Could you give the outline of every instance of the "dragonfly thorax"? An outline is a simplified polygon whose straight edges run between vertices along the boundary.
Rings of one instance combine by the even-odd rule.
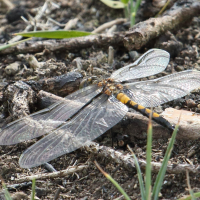
[[[108,79],[106,79],[99,82],[98,85],[100,87],[102,87],[102,93],[106,94],[110,96],[110,95],[119,93],[123,88],[123,86],[121,84],[114,82],[114,80],[110,78]]]

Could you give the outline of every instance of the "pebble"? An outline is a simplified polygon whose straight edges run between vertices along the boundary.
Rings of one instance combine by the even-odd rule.
[[[159,106],[154,108],[154,112],[158,113],[159,114],[163,112],[162,106]]]
[[[187,107],[190,108],[196,107],[196,104],[194,100],[190,99],[186,100]]]
[[[178,65],[174,67],[177,72],[179,72],[184,70],[184,66]]]
[[[30,67],[34,69],[35,71],[36,69],[41,67],[40,64],[35,57],[36,56],[30,55],[26,55],[26,57],[25,57],[27,62],[29,63]]]
[[[29,199],[27,195],[28,194],[26,194],[23,192],[17,192],[15,193],[11,196],[12,200],[17,200],[22,199],[26,200],[24,199]]]
[[[137,60],[135,59],[139,58],[140,55],[139,55],[137,51],[131,51],[130,50],[129,55],[133,60]]]
[[[198,63],[194,63],[193,66],[193,68],[200,71],[200,67]]]
[[[13,76],[14,75],[19,71],[21,63],[19,62],[15,62],[9,65],[5,68],[5,73],[8,75]]]
[[[184,65],[184,59],[180,57],[176,57],[175,60],[175,62],[179,65]]]

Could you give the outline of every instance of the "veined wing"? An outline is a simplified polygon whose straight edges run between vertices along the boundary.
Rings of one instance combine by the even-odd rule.
[[[127,81],[139,78],[143,78],[144,77],[149,76],[162,72],[166,67],[169,62],[170,55],[169,54],[169,53],[163,50],[157,49],[151,49],[144,54],[138,59],[133,63],[126,66],[112,73],[111,78],[113,78],[116,82],[120,82]]]
[[[77,116],[45,137],[40,140],[36,143],[30,147],[21,155],[19,163],[21,167],[26,168],[34,167],[49,161],[58,157],[62,155],[73,151],[98,137],[99,136],[116,124],[122,119],[128,110],[128,108],[114,97],[113,96],[109,97],[103,93],[101,96],[96,99],[90,104],[77,114]]]
[[[146,107],[154,107],[159,105],[173,100],[182,97],[186,95],[193,90],[199,87],[200,87],[200,71],[197,71],[188,70],[181,72],[162,77],[157,79],[151,80],[132,83],[124,84],[124,86],[128,88],[124,90],[124,94],[125,93],[134,101]]]
[[[102,91],[96,85],[92,85],[77,91],[69,95],[62,100],[54,104],[47,108],[42,110],[20,119],[10,123],[1,129],[0,130],[0,145],[9,145],[32,139],[38,137],[47,133],[59,126],[72,116],[77,112],[87,103]]]

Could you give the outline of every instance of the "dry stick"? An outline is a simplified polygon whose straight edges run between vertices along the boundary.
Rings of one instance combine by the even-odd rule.
[[[93,31],[91,32],[94,33],[99,33],[103,31],[108,28],[112,27],[112,26],[117,24],[124,23],[128,20],[127,19],[121,18],[105,23],[97,28]]]
[[[0,51],[0,54],[17,53],[25,53],[38,52],[42,51],[46,48],[52,51],[63,50],[68,50],[72,51],[84,48],[93,47],[91,46],[99,47],[104,48],[102,47],[108,48],[108,46],[118,47],[125,46],[128,50],[135,49],[139,49],[146,44],[151,40],[159,36],[164,33],[168,30],[169,31],[179,27],[184,24],[190,21],[194,16],[198,16],[200,12],[200,2],[193,2],[189,5],[176,8],[175,5],[171,8],[171,10],[161,17],[156,18],[152,18],[140,23],[136,24],[132,29],[132,30],[125,33],[120,33],[96,35],[78,38],[74,38],[66,40],[60,40],[56,41],[56,40],[41,41],[35,42],[37,41],[30,41],[19,45],[15,47],[13,47]]]
[[[51,51],[55,51],[60,50],[58,51],[68,50],[72,51],[76,50],[76,51],[80,49],[92,47],[92,46],[101,47],[105,46],[106,48],[111,45],[112,46],[123,46],[123,37],[124,35],[120,33],[114,33],[116,34],[98,35],[93,35],[85,37],[76,38],[60,40],[50,40],[42,41],[26,42],[25,45],[21,45],[15,46],[15,48],[10,47],[4,51],[0,51],[0,56],[1,54],[18,53],[29,53],[40,52],[44,50],[45,49],[47,49]]]
[[[112,66],[111,65],[113,64],[114,60],[114,48],[111,46],[109,46],[108,51],[108,65]]]
[[[155,18],[151,18],[143,22],[141,22],[137,24],[125,35],[124,42],[125,47],[130,50],[134,48],[135,49],[139,49],[143,46],[148,42],[157,37],[163,34],[167,31],[169,31],[179,27],[185,24],[189,21],[195,16],[198,16],[200,13],[200,2],[192,2],[191,4],[187,6],[183,5],[182,7],[178,6],[177,7],[177,3],[168,11],[164,13],[165,15],[161,17]]]
[[[54,200],[57,200],[59,197],[60,191],[61,193],[61,188],[58,188],[56,192],[55,193]]]
[[[15,178],[15,182],[19,183],[20,182],[26,182],[30,181],[34,179],[38,180],[55,178],[67,176],[67,175],[81,171],[89,166],[87,165],[79,165],[81,166],[76,166],[68,168],[68,169],[55,172],[45,174],[41,174],[29,176],[24,177],[16,179]]]
[[[100,145],[94,142],[90,142],[92,143],[88,146],[84,146],[86,147],[84,149],[88,152],[89,152],[96,155],[94,156],[98,156],[114,160],[117,163],[121,164],[126,168],[130,170],[136,169],[135,168],[135,162],[131,154],[124,154],[111,148],[112,147],[98,146]],[[179,164],[175,165],[173,164],[169,164],[167,168],[167,172],[174,174],[185,173],[186,169],[190,172],[193,173],[199,173],[199,164],[196,168],[194,165],[184,164]],[[161,167],[161,163],[153,162],[151,162],[153,172],[157,172],[159,171]],[[142,169],[145,169],[146,165],[146,161],[145,160],[139,159],[138,161]]]
[[[5,5],[7,6],[8,10],[7,11],[12,9],[16,7],[15,6],[11,1],[7,0],[2,0]]]

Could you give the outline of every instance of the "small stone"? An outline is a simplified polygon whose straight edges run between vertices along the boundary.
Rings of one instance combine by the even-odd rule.
[[[137,51],[131,51],[130,50],[129,55],[133,60],[137,60],[135,59],[139,58],[140,55],[139,55]]]
[[[81,62],[81,58],[79,57],[75,58],[72,62],[72,63],[78,70],[82,70],[83,67]]]
[[[163,112],[163,110],[161,106],[157,106],[159,107],[154,108],[154,112],[158,113],[159,114]]]
[[[187,56],[186,55],[185,60],[189,61],[191,59]]]
[[[194,63],[193,66],[193,68],[200,71],[200,67],[198,63]]]
[[[35,190],[37,195],[40,199],[43,195],[44,197],[47,193],[47,190],[44,188],[35,187],[37,188]]]
[[[128,54],[124,54],[120,59],[121,61],[124,60],[122,61],[127,61],[129,59],[129,55]]]
[[[15,62],[9,65],[5,68],[5,73],[8,75],[12,76],[16,74],[19,70],[20,68],[20,64],[22,63],[18,62]]]
[[[187,107],[190,108],[196,107],[196,104],[194,100],[190,99],[186,100]]]
[[[184,59],[180,57],[176,57],[175,60],[175,62],[179,65],[184,65]]]
[[[194,39],[192,35],[188,35],[187,39],[189,40],[193,40]]]
[[[29,63],[30,67],[34,69],[35,71],[36,69],[41,67],[40,64],[35,57],[36,56],[31,55],[27,55],[26,57],[26,61]]]
[[[25,199],[23,200],[28,199],[30,198],[23,192],[17,192],[11,196],[12,198],[12,200],[13,200]]]
[[[68,59],[73,60],[75,56],[75,54],[71,53],[70,53],[67,55]]]
[[[107,55],[105,54],[101,51],[100,51],[96,58],[97,63],[103,64],[108,62]]]
[[[49,69],[52,70],[56,70],[57,69],[57,65],[49,65]]]
[[[197,105],[198,110],[200,110],[200,104]]]
[[[184,66],[182,66],[178,65],[174,67],[177,72],[183,71],[184,70]]]

